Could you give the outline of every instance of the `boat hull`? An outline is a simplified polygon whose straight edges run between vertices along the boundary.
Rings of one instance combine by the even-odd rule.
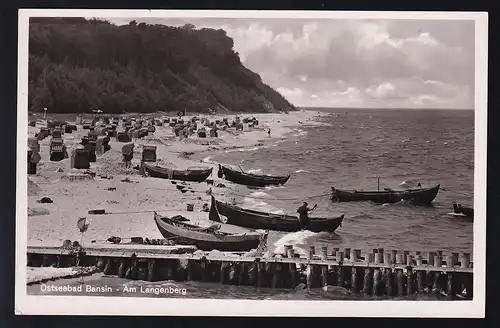
[[[174,180],[186,181],[191,182],[202,182],[206,180],[212,173],[213,168],[208,169],[204,170],[174,170],[151,165],[143,163],[143,168],[151,177],[158,178]]]
[[[216,250],[223,251],[247,251],[255,249],[259,246],[262,237],[258,235],[247,235],[215,234],[190,230],[182,226],[180,222],[176,225],[170,224],[171,220],[168,218],[164,218],[155,213],[154,217],[157,227],[164,238],[173,240],[180,245],[195,245],[198,249],[206,251]]]
[[[217,201],[212,195],[211,206],[209,216],[212,221],[222,222],[220,215],[222,215],[228,219],[225,223],[253,229],[272,230],[276,231],[293,232],[303,230],[298,217],[293,216],[267,213],[238,208],[239,207]],[[307,230],[314,232],[334,232],[343,223],[344,215],[332,218],[310,218]]]
[[[290,176],[273,176],[257,175],[243,172],[239,172],[226,167],[222,166],[222,170],[224,174],[225,179],[234,183],[248,186],[259,187],[263,187],[273,185],[283,185],[289,180]]]
[[[474,216],[474,209],[469,207],[464,207],[459,204],[453,203],[454,211],[455,214],[462,214],[467,217],[469,218],[473,218]]]
[[[377,191],[365,192],[353,190],[344,190],[332,188],[332,201],[339,202],[364,201],[371,201],[377,203],[396,203],[404,200],[409,202],[414,205],[430,205],[435,198],[440,188],[440,184],[430,188],[391,191]]]

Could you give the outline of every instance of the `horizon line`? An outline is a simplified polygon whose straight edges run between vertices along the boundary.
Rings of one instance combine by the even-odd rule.
[[[442,110],[463,111],[473,111],[476,109],[472,108],[430,108],[432,107],[427,108],[423,108],[401,107],[350,107],[328,106],[307,106],[295,105],[296,108],[301,109],[306,109],[310,108],[319,109],[352,109],[357,110],[361,109],[386,110]]]

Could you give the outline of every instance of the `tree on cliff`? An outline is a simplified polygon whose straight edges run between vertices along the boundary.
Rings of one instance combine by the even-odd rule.
[[[170,111],[183,110],[205,112],[209,109],[248,112],[260,112],[296,109],[287,100],[261,80],[260,76],[244,67],[238,55],[233,49],[233,40],[227,36],[225,30],[199,29],[190,24],[180,27],[153,25],[131,21],[128,25],[117,26],[103,20],[78,18],[32,18],[30,22],[29,51],[29,111],[42,111],[45,106],[55,113],[91,112],[96,107],[108,113]]]

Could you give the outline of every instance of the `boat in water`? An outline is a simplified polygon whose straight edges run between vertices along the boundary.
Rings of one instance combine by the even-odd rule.
[[[151,165],[147,163],[143,162],[142,165],[144,169],[151,177],[175,180],[194,182],[202,182],[206,180],[212,173],[213,168],[203,169],[193,169],[179,170],[166,168],[155,165]]]
[[[440,188],[439,184],[429,188],[410,189],[402,190],[395,190],[384,188],[384,191],[369,191],[347,190],[337,189],[332,186],[332,201],[337,202],[366,201],[371,201],[377,203],[396,203],[402,201],[407,201],[411,204],[416,205],[430,205],[435,198]]]
[[[460,204],[453,202],[454,214],[460,214],[469,218],[473,218],[474,216],[474,209],[470,207],[465,207]]]
[[[249,173],[236,171],[224,166],[221,166],[225,179],[234,183],[249,186],[259,187],[263,187],[271,185],[284,185],[289,179],[291,175],[283,176],[276,176],[260,175]]]
[[[213,225],[205,228],[193,225],[188,223],[184,220],[180,220],[173,218],[163,217],[154,211],[154,220],[160,232],[166,239],[171,240],[180,245],[195,245],[199,250],[209,251],[213,250],[226,251],[249,251],[258,247],[262,243],[267,242],[267,234],[260,234],[252,232],[246,233],[228,233],[220,231],[220,224]]]
[[[210,220],[239,226],[247,228],[291,232],[303,230],[298,217],[284,214],[277,214],[261,212],[242,208],[218,201],[212,195],[211,207],[209,213]],[[311,217],[308,225],[307,230],[314,232],[333,232],[342,225],[344,215],[340,215],[342,216],[327,218]]]

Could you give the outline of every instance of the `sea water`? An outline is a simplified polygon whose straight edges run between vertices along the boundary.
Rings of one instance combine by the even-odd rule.
[[[348,247],[365,249],[378,248],[428,251],[441,250],[445,251],[472,252],[473,238],[473,223],[448,214],[453,211],[452,201],[468,205],[473,205],[474,148],[474,111],[436,110],[387,110],[369,109],[361,110],[337,110],[332,115],[319,119],[328,125],[295,128],[285,141],[274,147],[268,147],[244,153],[226,153],[213,157],[213,161],[237,165],[243,160],[245,170],[276,175],[290,174],[291,178],[284,186],[263,188],[259,190],[239,186],[237,193],[248,197],[236,197],[242,207],[296,215],[296,210],[305,200],[311,206],[319,204],[311,216],[325,217],[346,214],[342,226],[333,234],[300,233],[289,235],[285,233],[273,233],[270,240],[282,246],[283,240],[302,246],[312,245],[336,247]],[[368,202],[335,203],[331,202],[331,188],[366,190],[416,188],[419,183],[424,187],[440,184],[441,189],[431,206],[414,206],[402,203],[392,204],[376,204]]]

